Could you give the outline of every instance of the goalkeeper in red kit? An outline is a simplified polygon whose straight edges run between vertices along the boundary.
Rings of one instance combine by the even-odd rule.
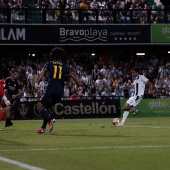
[[[0,76],[0,96],[1,100],[0,105],[0,121],[2,120],[5,115],[6,121],[5,127],[8,127],[13,125],[13,124],[10,120],[10,102],[7,98],[5,94],[3,88],[4,90],[5,85],[5,81],[3,79],[1,73]]]

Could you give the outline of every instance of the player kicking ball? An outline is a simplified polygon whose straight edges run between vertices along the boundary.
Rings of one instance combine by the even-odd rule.
[[[66,75],[68,75],[72,78],[79,88],[80,88],[80,84],[74,72],[70,72],[70,70],[62,60],[64,58],[65,54],[65,50],[59,47],[56,47],[52,49],[50,53],[50,57],[52,60],[46,63],[45,64],[43,67],[41,72],[38,77],[36,81],[35,86],[38,90],[39,86],[39,84],[42,78],[48,71],[49,75],[48,85],[45,93],[40,100],[37,105],[37,109],[43,118],[43,123],[41,127],[36,130],[37,133],[44,133],[46,129],[47,123],[48,125],[48,130],[50,133],[53,129],[53,120],[48,110],[47,111],[47,107],[50,107],[58,102],[61,98],[64,92],[64,83]]]
[[[134,80],[134,92],[129,99],[128,99],[123,108],[124,114],[123,112],[123,117],[120,123],[117,124],[117,126],[122,126],[124,125],[126,120],[128,116],[130,111],[132,111],[134,116],[138,114],[140,111],[141,110],[137,110],[133,108],[138,104],[139,104],[143,97],[145,89],[145,84],[148,84],[149,86],[149,93],[154,96],[155,96],[154,92],[153,91],[153,86],[151,82],[144,76],[139,74],[140,71],[139,68],[135,67],[131,69],[132,76]]]

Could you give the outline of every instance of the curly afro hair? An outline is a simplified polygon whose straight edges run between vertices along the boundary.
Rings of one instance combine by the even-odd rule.
[[[58,60],[62,59],[61,60],[64,58],[65,54],[65,50],[63,48],[59,47],[56,47],[52,49],[50,53],[50,55],[51,59]]]

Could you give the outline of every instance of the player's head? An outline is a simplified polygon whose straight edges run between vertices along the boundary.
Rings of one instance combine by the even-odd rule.
[[[18,70],[14,69],[12,71],[12,78],[16,80],[18,79]]]
[[[131,69],[132,77],[135,77],[139,75],[140,69],[137,67],[135,67]]]
[[[62,60],[64,58],[65,54],[65,50],[63,48],[59,47],[56,47],[52,49],[50,53],[50,55],[51,59],[58,60]]]

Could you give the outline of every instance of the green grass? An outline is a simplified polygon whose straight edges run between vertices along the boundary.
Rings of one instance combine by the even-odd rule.
[[[128,118],[125,126],[121,127],[114,127],[112,124],[112,119],[67,119],[57,120],[54,125],[54,129],[50,134],[48,131],[44,134],[36,134],[35,130],[41,126],[42,121],[13,121],[15,126],[3,129],[4,122],[0,122],[0,128],[5,130],[0,132],[0,157],[3,157],[48,170],[170,170],[170,163],[169,159],[170,155],[170,118],[158,118]],[[0,170],[20,170],[25,169],[15,165],[13,165],[0,161]]]

